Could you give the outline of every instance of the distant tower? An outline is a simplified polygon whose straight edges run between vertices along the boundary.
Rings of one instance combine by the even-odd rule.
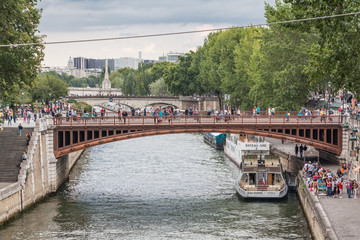
[[[143,52],[139,51],[139,63],[140,63],[144,62],[142,60],[142,53]]]
[[[72,58],[71,57],[70,55],[67,65],[69,69],[73,69],[74,67],[74,63]]]
[[[109,79],[108,68],[108,61],[106,58],[105,65],[105,74],[104,79],[102,83],[102,89],[105,90],[110,90],[111,88],[111,83]]]

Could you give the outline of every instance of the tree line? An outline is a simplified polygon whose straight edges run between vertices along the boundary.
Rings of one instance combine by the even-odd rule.
[[[360,15],[347,16],[302,22],[272,25],[264,27],[235,28],[208,34],[203,44],[179,59],[178,63],[161,62],[146,64],[140,64],[137,70],[125,68],[112,72],[110,76],[112,87],[120,88],[125,95],[208,95],[217,96],[221,102],[225,101],[232,106],[249,111],[255,104],[265,108],[270,106],[282,110],[297,110],[305,104],[312,92],[327,91],[330,86],[333,94],[342,88],[359,96],[360,79],[359,54],[360,45],[359,38]],[[50,92],[57,96],[67,95],[62,89],[67,86],[82,87],[90,87],[101,86],[104,70],[101,76],[76,79],[71,76],[51,73],[37,74],[43,55],[43,46],[11,47],[0,48],[0,88],[2,96],[7,100],[19,95],[22,89],[28,88],[32,99],[46,99]],[[40,42],[43,37],[36,34],[41,12],[35,7],[37,1],[24,0],[19,2],[15,1],[0,2],[0,22],[12,27],[0,28],[0,44],[20,42]],[[265,3],[265,16],[268,23],[279,22],[289,20],[356,12],[360,11],[360,0],[347,1],[327,0],[314,1],[310,0],[277,0],[274,6]],[[20,14],[26,17],[20,18]]]

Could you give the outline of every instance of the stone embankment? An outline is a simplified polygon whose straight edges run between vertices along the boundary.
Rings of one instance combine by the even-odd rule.
[[[311,231],[313,238],[321,240],[326,239],[337,240],[338,238],[336,233],[321,203],[318,198],[311,193],[309,189],[305,184],[303,179],[299,173],[297,179],[298,184],[297,189],[298,196],[303,208],[304,213]],[[267,139],[272,145],[271,151],[279,156],[283,169],[290,172],[294,172],[298,173],[302,169],[304,164],[304,160],[294,155],[293,156],[295,144],[286,142],[282,144],[281,140]]]
[[[315,239],[321,240],[326,239],[333,240],[337,240],[338,238],[332,225],[318,198],[311,193],[309,189],[305,184],[300,171],[298,177],[298,183],[297,192],[310,228],[312,235]]]
[[[38,121],[32,133],[32,137],[28,149],[28,159],[22,162],[16,181],[0,182],[0,225],[6,222],[25,210],[51,193],[56,192],[61,185],[67,180],[70,171],[83,151],[76,152],[60,158],[56,159],[53,150],[53,137],[52,122],[51,118],[44,117]],[[4,138],[9,137],[1,134],[0,138]],[[14,161],[18,161],[18,156],[16,156]],[[1,163],[5,159],[0,159]]]

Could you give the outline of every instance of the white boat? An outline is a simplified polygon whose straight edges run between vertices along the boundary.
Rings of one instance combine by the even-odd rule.
[[[254,136],[250,136],[235,134],[229,134],[226,140],[226,144],[224,148],[224,152],[236,165],[240,167],[240,172],[236,184],[236,189],[240,196],[247,198],[280,198],[285,197],[288,191],[288,187],[284,178],[280,162],[278,157],[274,155],[270,155],[270,143],[265,141],[264,138]]]

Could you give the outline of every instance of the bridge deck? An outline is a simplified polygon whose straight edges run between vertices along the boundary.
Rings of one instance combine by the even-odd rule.
[[[62,117],[54,118],[54,126],[105,126],[128,125],[155,125],[159,124],[178,125],[188,124],[191,125],[195,124],[199,125],[210,124],[229,124],[260,125],[300,125],[298,126],[305,125],[337,125],[341,124],[341,116],[325,117],[308,117],[298,116],[289,118],[278,116],[254,116],[256,117],[248,116],[229,116],[225,117],[207,116],[174,116],[170,115],[161,117],[157,116],[135,116],[119,117],[115,116],[111,117],[70,117],[66,118]]]

